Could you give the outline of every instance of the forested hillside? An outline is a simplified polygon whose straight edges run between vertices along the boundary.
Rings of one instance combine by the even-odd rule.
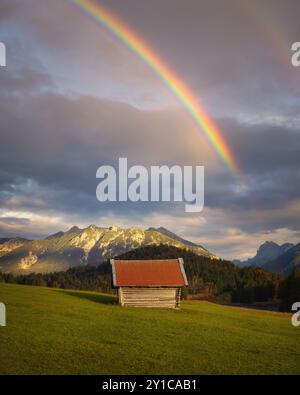
[[[268,301],[273,300],[276,296],[278,287],[281,280],[281,276],[259,268],[251,267],[246,267],[242,268],[235,265],[230,262],[221,260],[215,260],[197,255],[190,251],[170,246],[161,245],[159,246],[149,246],[130,251],[119,256],[119,258],[126,259],[149,259],[172,258],[182,257],[185,263],[185,267],[189,285],[184,291],[184,296],[196,296],[204,298],[216,298],[221,301],[226,302],[251,303]],[[111,269],[109,261],[98,266],[84,266],[72,268],[64,272],[41,274],[32,273],[28,275],[13,276],[12,274],[8,274],[0,273],[0,281],[14,283],[33,285],[39,285],[67,289],[94,290],[109,293],[115,293],[111,286]]]

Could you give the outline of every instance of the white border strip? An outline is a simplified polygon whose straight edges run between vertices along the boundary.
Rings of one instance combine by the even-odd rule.
[[[117,285],[116,276],[115,264],[114,259],[110,259],[110,263],[112,266],[112,272],[113,284],[116,288]]]
[[[188,283],[184,267],[184,263],[183,258],[178,258],[178,261],[180,266],[181,272],[183,276],[186,287],[188,284]]]

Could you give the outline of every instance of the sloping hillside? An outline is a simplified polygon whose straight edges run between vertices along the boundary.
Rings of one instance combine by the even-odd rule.
[[[252,267],[239,267],[227,261],[213,259],[198,255],[186,249],[180,249],[172,246],[162,245],[157,246],[151,245],[126,252],[115,259],[154,259],[183,258],[189,287],[184,288],[184,294],[195,295],[196,298],[213,298],[226,303],[236,302],[250,304],[260,302],[276,302],[278,287],[282,279],[280,275],[260,268]],[[22,284],[47,286],[51,287],[87,290],[93,290],[112,294],[111,266],[109,260],[97,266],[87,265],[74,267],[67,270],[53,273],[36,273],[16,275],[0,273],[0,281]]]
[[[7,255],[16,249],[21,247],[25,244],[30,242],[31,241],[23,238],[16,237],[11,239],[10,238],[0,239],[0,257],[6,255]]]
[[[296,267],[300,267],[300,243],[298,243],[298,244],[288,249],[285,253],[274,259],[267,262],[263,267],[268,270],[279,273],[285,275],[286,275],[290,274],[294,266]]]
[[[219,258],[201,246],[185,240],[163,228],[143,230],[139,228],[131,228],[125,229],[117,227],[104,228],[91,225],[83,230],[75,226],[70,229],[66,232],[59,232],[44,239],[32,240],[16,239],[12,239],[0,245],[0,270],[8,272],[19,273],[27,273],[34,272],[41,273],[66,270],[71,267],[89,264],[95,265],[107,259],[118,255],[142,246],[163,244],[187,249],[199,255],[217,259]]]
[[[266,241],[259,247],[255,256],[245,261],[234,260],[233,262],[241,266],[264,266],[264,265],[280,256],[286,252],[291,248],[295,246],[291,243],[286,243],[279,245],[272,241]]]
[[[299,266],[300,262],[300,243],[295,245],[291,243],[285,243],[281,245],[271,241],[267,241],[259,247],[255,256],[245,261],[233,260],[234,263],[240,266],[252,266],[261,267],[272,272],[279,273],[285,276],[290,274],[294,266]]]
[[[91,292],[83,292],[5,284],[0,284],[0,300],[7,305],[7,327],[0,327],[1,338],[0,347],[0,372],[6,374],[165,374],[300,374],[300,359],[299,328],[292,327],[289,314],[221,306],[206,302],[183,302],[181,311],[153,309],[123,308],[115,304],[115,297]]]

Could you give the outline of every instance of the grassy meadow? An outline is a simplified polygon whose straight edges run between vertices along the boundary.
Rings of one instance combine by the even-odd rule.
[[[27,286],[0,283],[0,302],[6,303],[7,313],[7,327],[0,327],[0,374],[7,374],[300,374],[300,328],[292,327],[289,314],[263,311],[218,305],[207,302],[183,301],[181,310],[124,308],[117,305],[115,297],[98,293]]]

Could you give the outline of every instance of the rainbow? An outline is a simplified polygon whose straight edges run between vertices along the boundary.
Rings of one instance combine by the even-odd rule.
[[[157,75],[165,84],[168,88],[177,98],[190,114],[200,130],[202,130],[217,153],[223,160],[234,175],[239,177],[241,174],[233,155],[214,122],[208,115],[203,107],[198,100],[184,83],[166,64],[151,48],[148,44],[144,42],[141,38],[117,18],[108,11],[101,5],[91,0],[71,0],[76,4],[87,14],[103,26],[143,60]]]

